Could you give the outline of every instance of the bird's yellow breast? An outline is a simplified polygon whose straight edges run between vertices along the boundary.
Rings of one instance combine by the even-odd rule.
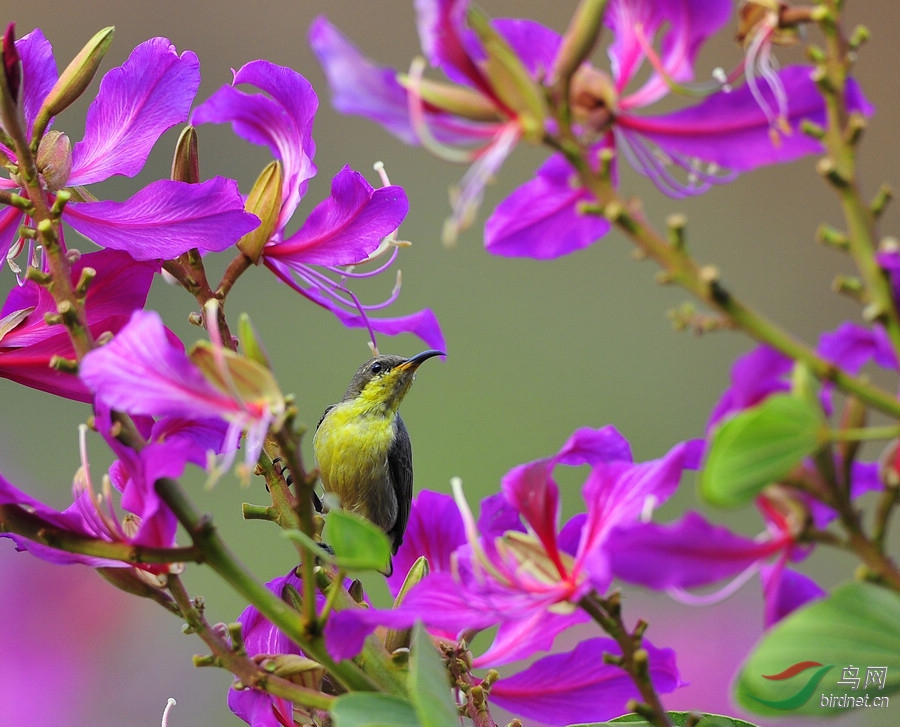
[[[336,404],[320,423],[313,440],[317,466],[324,489],[334,494],[339,498],[342,508],[356,512],[372,520],[373,516],[368,510],[366,492],[390,489],[388,454],[395,435],[396,427],[393,412],[373,412],[362,408],[357,400]]]

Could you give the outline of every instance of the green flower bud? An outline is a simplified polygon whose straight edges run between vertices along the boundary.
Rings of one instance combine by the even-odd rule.
[[[411,567],[397,596],[394,603],[395,608],[400,605],[410,590],[428,574],[429,568],[427,560],[424,556],[420,556]],[[385,639],[385,648],[389,653],[393,653],[399,649],[410,648],[412,629],[404,629],[402,630],[388,630]]]
[[[554,63],[553,82],[563,79],[568,81],[582,62],[587,59],[597,42],[601,31],[603,18],[608,0],[581,0],[562,39],[561,45]]]
[[[110,26],[95,34],[63,71],[45,99],[39,111],[34,124],[33,138],[40,138],[50,120],[78,99],[90,84],[112,42],[115,27]]]
[[[24,117],[21,106],[22,94],[22,62],[15,45],[15,24],[10,22],[2,38],[2,64],[0,68],[0,129],[5,130],[7,134],[11,136],[16,128],[24,134]]]
[[[270,162],[262,172],[256,181],[247,198],[245,205],[246,211],[256,215],[261,221],[257,228],[243,236],[237,243],[238,248],[256,264],[261,256],[263,248],[271,237],[275,229],[282,204],[281,190],[282,186],[282,170],[279,162]]]
[[[176,144],[171,173],[171,180],[195,184],[200,182],[199,162],[198,139],[196,129],[190,125],[182,131]]]
[[[407,74],[397,74],[397,80],[403,87],[415,92],[427,103],[454,115],[475,121],[492,122],[502,121],[503,117],[496,105],[483,95],[469,88],[421,78],[415,85]]]
[[[55,130],[51,130],[41,140],[38,150],[36,160],[39,172],[42,176],[49,192],[55,192],[64,187],[70,176],[72,164],[71,144],[68,136],[62,132]]]
[[[533,142],[540,141],[544,133],[544,121],[549,114],[543,88],[532,79],[524,65],[506,41],[490,24],[488,17],[471,5],[467,12],[468,23],[483,45],[486,55],[482,68],[494,94],[517,118],[524,137]]]

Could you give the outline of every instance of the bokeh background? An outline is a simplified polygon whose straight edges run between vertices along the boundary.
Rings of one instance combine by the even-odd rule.
[[[426,365],[402,409],[415,445],[416,487],[447,491],[450,477],[461,476],[471,503],[495,491],[503,473],[518,463],[552,454],[576,427],[614,424],[631,441],[637,460],[659,457],[679,440],[701,435],[708,413],[728,381],[729,363],[753,344],[741,334],[727,332],[699,337],[674,331],[665,313],[688,299],[684,292],[655,284],[653,264],[633,260],[629,242],[616,233],[575,255],[548,262],[494,258],[482,249],[481,217],[452,250],[440,245],[440,229],[448,212],[447,189],[465,172],[400,143],[367,120],[339,116],[330,107],[327,86],[306,42],[309,23],[322,12],[377,60],[403,70],[419,51],[411,2],[392,0],[290,0],[247,3],[92,0],[32,3],[3,1],[0,21],[16,21],[19,36],[39,26],[53,44],[60,67],[102,26],[116,25],[116,38],[103,70],[121,64],[135,45],[158,34],[199,55],[204,78],[198,101],[231,79],[230,69],[261,57],[305,73],[319,92],[320,108],[314,131],[318,172],[297,220],[328,192],[331,177],[346,163],[370,175],[373,161],[384,160],[393,183],[405,186],[412,206],[400,236],[415,243],[402,253],[403,287],[396,313],[431,307],[444,325],[449,357]],[[178,700],[169,725],[238,725],[224,704],[230,674],[191,666],[191,654],[204,651],[198,640],[181,634],[181,624],[156,606],[121,595],[86,569],[45,566],[0,540],[0,727],[115,725],[125,727],[158,723],[168,696]],[[692,200],[672,201],[624,166],[622,189],[643,198],[648,217],[660,227],[673,211],[689,215],[688,242],[698,260],[718,265],[731,290],[808,341],[860,313],[856,304],[829,292],[835,274],[850,271],[846,258],[813,242],[819,222],[841,223],[834,196],[818,177],[811,158],[787,167],[764,169]],[[295,393],[303,419],[313,426],[324,407],[340,397],[352,372],[368,355],[365,338],[291,292],[262,269],[249,271],[227,303],[230,315],[248,311],[267,345],[282,389]],[[737,664],[761,633],[759,582],[753,581],[728,602],[702,610],[678,605],[661,596],[626,588],[625,614],[648,619],[653,643],[678,648],[682,676],[691,684],[665,700],[671,708],[728,711],[728,683]],[[78,463],[76,425],[88,416],[87,408],[0,380],[0,471],[19,486],[62,508],[70,501],[70,481]],[[898,98],[896,35],[900,26],[900,4],[856,1],[848,3],[847,21],[868,25],[874,37],[860,54],[856,73],[878,110],[861,150],[862,184],[870,196],[884,180],[896,179]],[[268,524],[240,520],[241,501],[265,502],[261,482],[245,489],[229,476],[208,492],[197,477],[189,485],[237,551],[266,580],[286,572],[293,564],[292,547]],[[201,127],[201,172],[236,177],[245,193],[268,158],[221,127]],[[201,567],[189,567],[185,578],[194,593],[204,596],[211,621],[232,621],[246,604]],[[484,0],[491,15],[532,17],[562,32],[574,3]],[[201,336],[185,322],[194,303],[184,292],[158,281],[149,301],[188,342]],[[486,195],[487,211],[533,172],[546,152],[524,147],[516,151]],[[698,75],[739,61],[731,27],[701,54]],[[810,571],[828,585],[850,576],[855,562],[832,552],[820,552],[809,563]],[[845,716],[830,724],[896,724],[900,704]],[[580,470],[561,474],[565,517],[581,509]],[[144,173],[166,176],[176,132],[165,135]],[[74,140],[81,138],[86,99],[56,122]],[[666,520],[697,504],[691,481],[660,515]],[[715,515],[746,534],[761,528],[754,511]],[[99,193],[120,200],[151,178],[110,182]],[[415,339],[381,339],[381,350],[411,355],[422,347]],[[373,300],[388,293],[390,280],[365,289]],[[891,208],[881,229],[897,234],[897,211]],[[3,271],[0,288],[7,290],[13,277]],[[787,50],[780,57],[799,60],[798,51]],[[376,598],[385,591],[371,582]]]

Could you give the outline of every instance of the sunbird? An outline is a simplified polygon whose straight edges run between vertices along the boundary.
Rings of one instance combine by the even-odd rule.
[[[391,542],[392,553],[397,554],[408,522],[413,492],[412,450],[408,431],[398,412],[400,404],[412,384],[418,367],[427,359],[445,354],[437,350],[426,350],[410,358],[394,355],[379,355],[364,363],[353,376],[342,399],[326,409],[318,423],[313,441],[316,464],[325,492],[336,496],[342,509],[360,514],[384,530]],[[386,575],[390,575],[392,568],[390,564]]]

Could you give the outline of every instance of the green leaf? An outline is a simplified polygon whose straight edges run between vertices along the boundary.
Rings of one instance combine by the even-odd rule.
[[[322,546],[322,544],[317,542],[305,533],[296,529],[285,529],[281,531],[282,536],[287,538],[295,543],[305,547],[318,558],[329,563],[333,563],[334,559]]]
[[[742,707],[762,715],[827,717],[846,712],[837,699],[851,697],[870,701],[896,693],[900,688],[900,594],[870,583],[852,582],[841,585],[828,597],[814,602],[787,617],[766,634],[742,667],[735,686],[735,696]],[[869,667],[886,667],[884,688],[872,685],[865,687]],[[838,682],[843,680],[849,667],[857,668],[858,688]],[[792,667],[796,667],[795,675],[781,676]],[[766,679],[763,675],[781,677]]]
[[[710,503],[727,508],[747,503],[767,485],[783,478],[807,456],[813,453],[826,441],[827,433],[822,413],[818,404],[786,394],[777,394],[769,397],[759,405],[730,419],[715,430],[710,449],[699,482],[700,494]]]
[[[695,727],[758,727],[751,723],[743,720],[722,715],[707,713],[673,711],[666,713],[674,727],[684,727],[691,718],[695,718],[697,714],[701,714],[702,718],[694,723]],[[612,727],[616,725],[628,723],[637,727],[651,727],[651,723],[641,716],[636,714],[629,714],[614,719],[608,722],[579,725],[573,725],[569,727]]]
[[[443,663],[428,634],[419,622],[414,629],[410,655],[409,678],[409,695],[417,716],[422,727],[459,727],[459,715],[451,695],[449,678]]]
[[[387,537],[381,529],[366,519],[354,513],[340,510],[333,510],[327,515],[326,530],[327,540],[334,552],[334,562],[340,568],[347,571],[364,570],[386,570],[390,560],[390,545]]]
[[[416,717],[416,713],[409,702],[399,697],[386,694],[366,692],[352,692],[339,697],[334,703],[330,711],[335,727],[421,727]]]

